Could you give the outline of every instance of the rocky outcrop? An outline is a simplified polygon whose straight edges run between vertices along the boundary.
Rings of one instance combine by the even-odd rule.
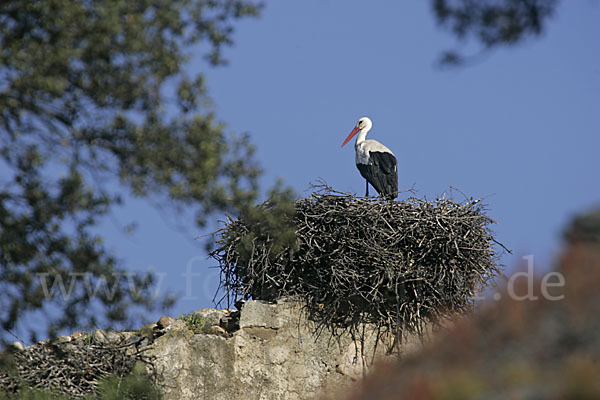
[[[248,301],[239,310],[227,310],[203,309],[179,318],[165,316],[134,331],[111,332],[99,329],[93,332],[77,332],[69,336],[61,336],[24,348],[17,343],[10,350],[18,370],[16,374],[0,371],[0,392],[17,393],[22,382],[30,386],[59,392],[73,398],[81,398],[95,393],[101,380],[112,374],[122,379],[135,371],[141,372],[146,368],[166,399],[255,400],[290,400],[313,399],[322,394],[335,399],[338,391],[346,389],[350,383],[365,376],[375,360],[398,357],[419,348],[421,341],[415,337],[404,338],[398,347],[391,335],[378,335],[372,326],[364,326],[358,339],[347,333],[333,335],[306,318],[299,303],[291,302],[268,303],[259,301]]]
[[[241,311],[203,309],[195,313],[203,323],[199,330],[190,328],[190,324],[181,319],[165,321],[169,325],[160,327],[165,333],[148,346],[148,354],[155,357],[154,364],[166,399],[256,400],[296,400],[314,398],[324,391],[330,393],[345,388],[351,382],[364,375],[375,358],[390,357],[391,338],[384,338],[375,345],[375,335],[367,326],[364,347],[347,334],[333,339],[328,332],[315,333],[317,327],[303,317],[300,306],[296,303],[284,302],[273,304],[250,300],[244,304]],[[413,337],[405,340],[401,348],[404,353],[418,348],[420,341]]]

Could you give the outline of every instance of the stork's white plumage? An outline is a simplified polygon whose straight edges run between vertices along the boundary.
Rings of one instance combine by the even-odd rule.
[[[367,117],[362,117],[343,143],[342,147],[346,144],[358,133],[355,145],[356,157],[356,164],[361,174],[366,180],[366,196],[368,196],[368,186],[369,182],[381,196],[393,199],[397,197],[398,193],[397,160],[393,153],[384,145],[374,140],[365,140],[367,134],[372,126],[372,121]]]

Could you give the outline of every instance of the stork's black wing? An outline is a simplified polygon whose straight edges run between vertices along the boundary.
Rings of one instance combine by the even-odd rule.
[[[398,191],[397,160],[393,154],[386,152],[369,152],[370,164],[356,164],[361,174],[376,190],[381,196],[387,197],[393,199],[397,197]]]

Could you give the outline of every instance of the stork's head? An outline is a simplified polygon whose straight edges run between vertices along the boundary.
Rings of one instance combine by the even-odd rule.
[[[371,129],[372,125],[372,121],[367,117],[361,117],[358,122],[354,128],[350,133],[344,142],[343,141],[342,147],[346,144],[359,132],[365,130],[363,131],[368,131]]]

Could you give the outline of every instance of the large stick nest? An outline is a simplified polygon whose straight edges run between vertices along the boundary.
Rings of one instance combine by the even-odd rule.
[[[472,310],[474,294],[497,274],[495,242],[488,225],[495,222],[485,215],[481,201],[467,200],[460,203],[444,198],[429,201],[412,197],[404,201],[388,201],[377,198],[360,198],[323,187],[309,197],[296,201],[291,212],[282,212],[279,204],[265,203],[257,207],[257,216],[230,219],[218,233],[217,248],[210,254],[220,263],[222,288],[229,303],[248,298],[273,301],[285,298],[298,298],[304,301],[309,315],[323,326],[335,329],[356,329],[361,323],[371,323],[377,327],[396,332],[404,330],[420,333],[425,325],[447,316]]]

